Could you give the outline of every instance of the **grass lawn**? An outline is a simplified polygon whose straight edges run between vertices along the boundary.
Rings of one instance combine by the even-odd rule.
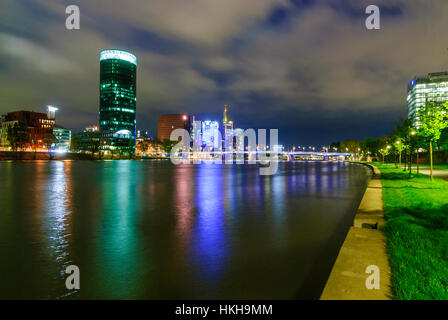
[[[386,224],[383,230],[387,239],[387,250],[392,271],[392,289],[397,299],[448,299],[448,181],[435,178],[434,183],[430,182],[429,176],[423,175],[415,176],[409,179],[409,173],[390,165],[376,164],[382,175],[384,208],[385,212]]]

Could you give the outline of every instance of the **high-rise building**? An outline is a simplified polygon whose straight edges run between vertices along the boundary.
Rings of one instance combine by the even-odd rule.
[[[101,133],[106,140],[107,147],[111,149],[125,149],[130,152],[134,152],[135,148],[136,130],[136,81],[137,59],[132,53],[119,50],[105,50],[100,52],[100,120],[99,125]]]
[[[218,149],[221,143],[219,128],[219,123],[216,121],[212,121],[208,120],[202,122],[202,143],[204,147],[213,148]]]
[[[234,132],[233,129],[233,121],[228,120],[227,115],[227,105],[225,105],[225,107],[223,115],[223,123],[224,147],[226,150],[233,149],[233,142],[232,144]]]
[[[193,114],[192,118],[190,126],[191,126],[191,139],[193,143],[193,146],[200,147],[202,146],[202,130],[201,121],[197,121],[194,115]]]
[[[417,77],[411,80],[408,86],[408,94],[407,98],[408,108],[408,118],[413,121],[414,125],[418,125],[418,110],[429,101],[439,102],[440,103],[448,101],[448,72],[440,72],[438,73],[431,73],[424,77]]]
[[[160,115],[158,118],[158,137],[159,141],[163,142],[165,140],[170,140],[170,136],[172,132],[177,129],[184,129],[190,132],[190,116],[186,114],[171,114],[169,115]]]

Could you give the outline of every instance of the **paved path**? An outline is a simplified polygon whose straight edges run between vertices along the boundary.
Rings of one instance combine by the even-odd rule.
[[[433,173],[434,177],[438,177],[444,179],[444,180],[448,180],[448,170],[444,169],[433,169]],[[419,171],[421,174],[430,175],[430,168],[422,167],[421,168],[420,166]],[[411,168],[415,171],[416,171],[416,167]]]
[[[375,168],[375,173],[368,186],[354,220],[354,224],[349,231],[321,296],[321,300],[388,300],[392,298],[390,278],[391,273],[385,245],[385,235],[378,229],[372,229],[373,226],[380,228],[384,225],[383,205],[382,194],[382,186],[379,169]],[[380,289],[368,289],[366,285],[366,281],[370,274],[366,273],[367,266],[378,266],[380,274]]]

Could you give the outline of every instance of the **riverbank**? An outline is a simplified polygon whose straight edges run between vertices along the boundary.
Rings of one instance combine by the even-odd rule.
[[[53,153],[50,157],[50,153],[46,152],[20,152],[0,151],[0,161],[8,161],[12,160],[15,161],[42,160],[91,160],[91,155],[82,153]]]
[[[383,230],[386,236],[388,254],[392,271],[392,288],[396,299],[448,299],[448,266],[447,262],[448,244],[448,182],[437,178],[432,183],[427,175],[414,175],[410,177],[408,172],[390,165],[374,164],[381,170],[383,187],[384,208],[386,224]]]
[[[117,155],[113,156],[104,156],[100,159],[99,159],[97,155],[94,156],[90,153],[73,153],[69,152],[65,153],[53,153],[51,157],[49,152],[21,152],[0,151],[0,161],[8,161],[15,160],[22,161],[37,160],[129,160],[129,156],[122,156],[121,158]],[[137,160],[153,160],[170,159],[167,157],[151,157],[134,157],[130,159]]]
[[[385,247],[386,240],[384,235],[381,230],[384,225],[384,221],[382,191],[382,184],[380,172],[377,168],[370,166],[373,171],[372,179],[370,180],[351,227],[341,248],[328,280],[321,296],[321,300],[387,300],[392,298],[392,293],[390,289],[390,267]],[[367,278],[371,275],[366,273],[368,268],[372,266],[377,269],[379,288],[368,288],[366,284]]]

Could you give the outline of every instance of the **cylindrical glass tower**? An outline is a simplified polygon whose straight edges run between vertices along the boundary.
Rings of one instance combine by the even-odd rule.
[[[136,79],[137,59],[133,54],[119,50],[105,50],[100,53],[100,130],[105,138],[107,136],[107,143],[111,149],[125,148],[132,152],[135,148],[136,128]]]

